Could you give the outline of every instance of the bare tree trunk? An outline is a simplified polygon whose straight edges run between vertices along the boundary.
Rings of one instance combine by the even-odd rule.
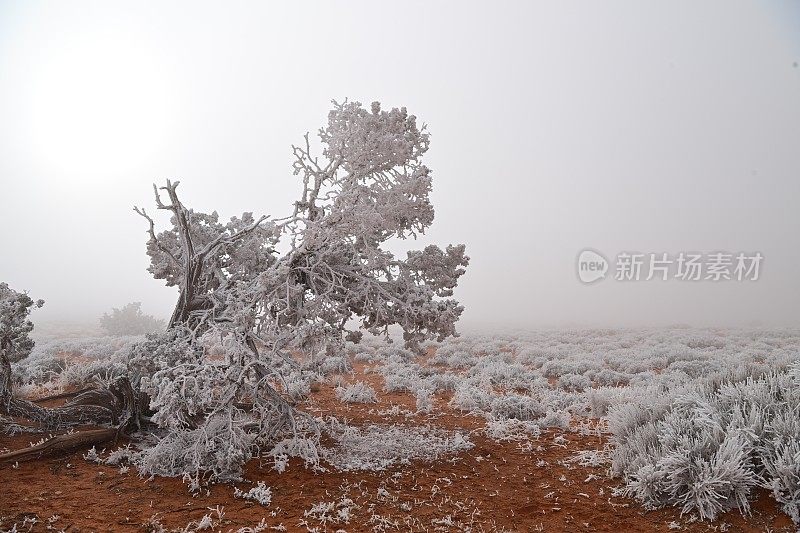
[[[154,194],[158,209],[167,210],[173,212],[181,249],[179,257],[159,240],[155,233],[153,220],[144,209],[134,208],[136,213],[148,220],[150,239],[169,259],[175,267],[181,270],[179,298],[168,324],[168,330],[178,326],[186,326],[192,330],[198,320],[192,321],[192,312],[213,307],[208,292],[208,288],[203,285],[203,277],[206,257],[224,244],[231,244],[243,238],[256,229],[267,218],[263,216],[250,226],[230,234],[221,234],[201,248],[195,243],[191,233],[190,213],[179,200],[176,190],[180,182],[172,182],[168,180],[166,186],[159,189],[154,183]],[[164,190],[169,198],[170,204],[163,203],[158,190]]]

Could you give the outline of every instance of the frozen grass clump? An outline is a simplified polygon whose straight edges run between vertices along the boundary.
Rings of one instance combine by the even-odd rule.
[[[595,384],[601,386],[614,386],[614,387],[627,385],[630,381],[630,376],[627,374],[613,370],[609,368],[604,368],[596,372],[588,374]]]
[[[416,403],[416,411],[422,413],[431,413],[434,407],[433,400],[433,391],[430,389],[424,388],[420,388],[414,392]]]
[[[591,380],[586,376],[578,374],[565,374],[560,376],[557,382],[557,386],[562,389],[568,391],[582,391],[591,387]]]
[[[320,370],[323,375],[328,375],[336,373],[342,374],[350,372],[352,368],[347,357],[336,355],[334,356],[328,356],[323,358],[320,366]]]
[[[491,392],[471,381],[464,381],[455,388],[453,396],[448,404],[454,408],[464,412],[482,412],[488,409],[492,401],[492,396]]]
[[[405,348],[391,345],[389,345],[379,349],[377,352],[380,358],[386,361],[391,362],[400,363],[414,360],[417,357],[415,353]]]
[[[312,519],[317,521],[324,526],[324,530],[327,531],[327,524],[349,524],[354,510],[358,507],[352,499],[343,496],[337,501],[319,502],[315,504],[309,509],[304,511],[304,519],[300,521],[300,525],[305,525],[308,531],[319,531],[319,527],[311,527],[308,523],[306,519]],[[346,531],[342,529],[336,529],[337,532]]]
[[[311,374],[306,372],[292,372],[287,378],[284,384],[284,390],[289,398],[294,401],[299,401],[305,399],[310,395],[313,378]]]
[[[549,428],[568,429],[572,417],[569,412],[561,410],[548,410],[543,417],[537,421],[538,425],[542,427]]]
[[[247,500],[253,501],[265,507],[271,503],[272,497],[272,493],[271,488],[266,485],[263,481],[258,481],[257,485],[246,492],[234,487],[234,497]]]
[[[430,462],[445,456],[454,454],[471,449],[473,445],[466,434],[456,431],[448,431],[427,426],[371,425],[357,427],[343,424],[335,419],[330,419],[325,426],[325,430],[333,439],[335,443],[332,447],[323,449],[322,458],[335,468],[341,471],[363,470],[380,471],[395,465],[406,465],[415,460]]]
[[[600,361],[590,359],[587,353],[578,358],[573,358],[562,360],[551,360],[545,363],[542,367],[542,373],[545,377],[554,378],[567,374],[577,374],[582,375],[591,370],[598,370],[602,367]]]
[[[478,361],[469,371],[468,375],[476,378],[484,383],[489,383],[496,387],[501,387],[507,389],[523,389],[528,390],[537,386],[537,374],[533,373],[520,364],[506,361],[504,358],[496,356],[488,356]],[[538,384],[542,385],[542,380]]]
[[[508,419],[512,418],[525,421],[538,419],[545,415],[546,409],[542,406],[540,402],[530,397],[516,394],[508,394],[496,397],[492,400],[490,411],[493,417],[503,419]]]
[[[662,398],[653,395],[613,411],[609,417],[615,446],[612,456],[612,471],[624,478],[627,494],[638,499],[649,509],[671,505],[681,507],[682,513],[697,512],[701,518],[713,520],[720,513],[732,508],[748,514],[754,490],[759,487],[767,488],[794,522],[800,523],[800,366],[796,364],[787,371],[777,371],[736,381],[718,381],[693,385]]]
[[[339,400],[346,403],[373,403],[377,402],[377,397],[376,392],[369,384],[359,381],[343,387],[337,387],[335,390],[336,395]]]
[[[126,375],[127,367],[120,362],[113,360],[94,360],[84,364],[67,364],[59,377],[58,381],[61,388],[74,387],[82,387],[94,383],[102,383],[106,384],[110,383],[117,377]]]
[[[391,392],[412,391],[423,380],[422,369],[418,364],[394,360],[380,367],[379,372],[384,376],[384,392]]]
[[[541,433],[541,429],[539,424],[535,422],[521,420],[514,418],[506,419],[492,419],[488,421],[484,430],[487,436],[493,440],[502,442],[509,441],[515,441],[533,439],[537,439]]]

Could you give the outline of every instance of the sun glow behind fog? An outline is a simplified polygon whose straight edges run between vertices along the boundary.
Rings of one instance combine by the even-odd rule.
[[[132,44],[126,45],[114,40],[86,37],[67,46],[41,63],[36,73],[30,96],[30,122],[32,141],[36,156],[54,170],[96,179],[112,168],[137,166],[153,157],[160,149],[170,125],[171,105],[168,91],[170,84],[158,67],[153,54]]]

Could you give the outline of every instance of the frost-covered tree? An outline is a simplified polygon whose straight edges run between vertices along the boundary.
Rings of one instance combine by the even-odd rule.
[[[446,247],[430,246],[398,259],[382,247],[390,238],[416,237],[432,224],[434,211],[429,199],[432,173],[420,160],[429,147],[429,135],[404,108],[383,112],[377,102],[368,111],[358,103],[335,104],[326,127],[320,130],[322,157],[313,155],[308,135],[303,146],[294,146],[294,173],[302,178],[303,190],[291,216],[277,221],[257,220],[249,212],[222,225],[217,214],[198,213],[183,206],[177,195],[177,182],[161,188],[170,200],[165,204],[156,188],[157,207],[172,212],[171,228],[156,235],[154,220],[142,209],[135,209],[150,222],[148,252],[152,261],[148,271],[171,286],[180,286],[180,297],[169,326],[189,326],[195,334],[207,331],[210,325],[248,316],[258,338],[281,349],[293,344],[300,346],[338,344],[353,318],[368,331],[379,334],[395,323],[403,328],[407,345],[418,349],[420,341],[432,337],[443,338],[454,333],[454,325],[463,309],[449,298],[467,263],[463,245]],[[288,241],[290,250],[282,256],[275,250],[280,241]]]
[[[8,406],[12,396],[11,363],[18,361],[29,355],[34,346],[34,341],[29,337],[34,325],[28,318],[33,308],[40,307],[44,304],[43,300],[34,301],[25,293],[21,293],[11,289],[7,283],[3,282],[0,285],[0,414],[8,410],[2,406]]]
[[[1,282],[0,289],[0,357],[6,358],[11,362],[16,362],[29,355],[34,346],[34,342],[29,336],[33,329],[34,325],[28,318],[33,308],[41,308],[44,304],[43,300],[34,301],[25,293],[21,293],[11,289],[7,283]]]
[[[141,311],[141,302],[131,302],[122,307],[121,309],[113,308],[111,314],[104,313],[100,320],[101,328],[109,335],[115,336],[138,335],[157,332],[164,329],[166,325],[164,321],[146,314]]]
[[[289,217],[273,220],[246,213],[223,224],[216,213],[199,213],[183,205],[177,194],[178,182],[154,189],[157,208],[171,213],[171,227],[157,234],[154,220],[143,208],[135,210],[149,222],[147,251],[151,259],[150,273],[181,291],[166,335],[130,355],[131,376],[149,396],[154,421],[167,432],[163,440],[144,457],[143,468],[151,473],[198,476],[206,472],[218,478],[232,477],[256,449],[272,448],[281,442],[283,449],[315,461],[314,424],[292,407],[296,380],[302,379],[301,362],[344,352],[344,341],[360,339],[359,327],[376,334],[387,333],[391,325],[402,327],[407,348],[419,350],[421,340],[451,336],[463,308],[450,297],[468,262],[463,245],[441,248],[432,245],[399,259],[384,248],[388,240],[419,236],[432,224],[431,173],[421,160],[429,145],[429,135],[405,109],[382,110],[376,102],[368,111],[358,103],[334,104],[326,127],[320,130],[321,155],[314,155],[308,135],[303,146],[294,146],[294,173],[301,178],[302,192]],[[203,346],[212,338],[224,345],[225,360],[213,359]]]

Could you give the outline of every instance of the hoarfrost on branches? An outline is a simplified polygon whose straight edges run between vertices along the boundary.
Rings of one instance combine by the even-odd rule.
[[[133,349],[128,362],[132,378],[150,398],[151,419],[167,432],[142,460],[145,472],[175,475],[187,473],[197,479],[202,473],[217,479],[238,478],[241,465],[259,449],[274,447],[279,442],[318,438],[314,422],[294,408],[293,403],[305,387],[296,387],[307,357],[312,362],[345,354],[345,341],[359,341],[363,330],[386,335],[393,324],[401,327],[406,347],[420,353],[423,340],[450,337],[463,308],[450,297],[468,262],[463,245],[442,248],[432,245],[399,259],[382,247],[389,239],[417,237],[432,223],[431,172],[421,161],[429,146],[429,135],[405,109],[384,110],[375,102],[368,111],[356,102],[334,103],[326,128],[320,129],[321,155],[314,155],[308,135],[303,145],[294,147],[293,171],[302,181],[302,192],[289,217],[273,220],[246,213],[223,224],[216,212],[204,214],[185,207],[178,198],[176,181],[154,189],[157,208],[171,213],[171,227],[157,234],[155,221],[144,209],[134,208],[148,222],[150,273],[181,291],[166,334],[148,339],[146,349]],[[205,347],[213,339],[226,347],[215,357]],[[287,243],[281,255],[279,243]]]
[[[9,287],[7,283],[0,282],[0,350],[2,357],[6,358],[11,362],[16,362],[28,356],[35,345],[30,336],[34,326],[28,317],[33,308],[38,308],[44,305],[44,300],[33,301],[26,293],[20,293]]]

